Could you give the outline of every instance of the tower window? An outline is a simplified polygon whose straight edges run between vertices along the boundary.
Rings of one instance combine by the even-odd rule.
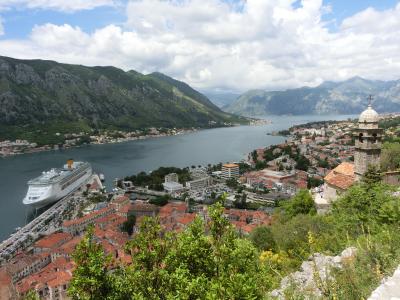
[[[375,133],[371,136],[373,136],[372,141],[373,143],[377,143],[377,134]]]
[[[359,136],[359,142],[363,143],[363,133],[360,133]]]

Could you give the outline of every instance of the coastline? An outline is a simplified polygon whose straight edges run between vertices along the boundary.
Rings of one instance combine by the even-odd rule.
[[[125,137],[118,137],[116,138],[111,136],[103,135],[90,136],[91,141],[90,143],[74,144],[70,144],[66,143],[61,146],[57,145],[46,145],[38,147],[25,148],[20,151],[12,151],[4,153],[0,144],[0,158],[6,158],[26,154],[31,154],[35,153],[71,149],[78,148],[84,146],[94,145],[115,144],[139,140],[144,140],[154,138],[159,138],[164,137],[181,135],[209,129],[243,126],[259,126],[272,124],[272,120],[260,119],[251,119],[249,123],[245,125],[243,124],[231,124],[223,126],[213,127],[207,128],[195,127],[187,129],[172,129],[165,133],[160,133],[156,128],[150,128],[148,129],[154,133],[142,135],[135,135],[138,133],[132,132],[124,132]],[[36,144],[26,141],[22,141],[29,145]],[[15,143],[16,142],[10,142],[10,144]]]
[[[151,134],[136,136],[112,139],[108,139],[100,141],[95,141],[78,145],[64,145],[61,147],[54,145],[53,146],[47,145],[40,147],[31,148],[27,150],[20,152],[13,152],[5,154],[0,152],[0,158],[7,158],[26,154],[30,154],[44,152],[63,150],[78,148],[83,146],[98,145],[111,144],[115,144],[133,141],[138,140],[144,140],[154,138],[159,138],[164,137],[181,135],[195,132],[206,129],[204,128],[192,128],[190,129],[179,129],[175,130],[176,132],[167,133]]]

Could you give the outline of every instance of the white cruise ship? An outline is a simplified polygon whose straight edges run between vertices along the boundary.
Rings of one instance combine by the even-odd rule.
[[[23,200],[23,204],[31,206],[35,208],[40,208],[46,206],[59,200],[78,188],[87,181],[92,174],[92,169],[90,164],[86,162],[73,162],[72,160],[68,160],[67,164],[62,168],[56,169],[52,169],[49,171],[43,172],[41,176],[28,181],[28,192]]]

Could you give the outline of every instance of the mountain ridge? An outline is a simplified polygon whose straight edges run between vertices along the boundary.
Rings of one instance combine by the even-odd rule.
[[[56,121],[75,122],[83,122],[90,126],[102,128],[112,127],[127,130],[150,127],[195,127],[222,126],[228,123],[245,122],[245,119],[223,112],[206,97],[186,84],[160,73],[153,73],[145,75],[133,70],[127,71],[111,66],[98,66],[90,67],[79,65],[59,63],[55,61],[38,59],[32,60],[24,60],[0,56],[0,126],[26,126]]]
[[[347,114],[358,113],[364,109],[368,103],[368,95],[372,94],[374,98],[373,104],[375,109],[379,112],[393,112],[400,111],[400,80],[385,81],[377,80],[369,80],[356,76],[347,80],[339,82],[328,81],[323,83],[316,87],[303,87],[281,91],[251,90],[243,94],[234,102],[228,106],[222,107],[225,111],[246,116],[269,115],[284,115],[291,114],[295,115],[316,114]]]

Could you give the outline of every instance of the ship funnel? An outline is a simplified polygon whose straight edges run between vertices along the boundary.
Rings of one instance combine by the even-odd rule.
[[[72,169],[73,161],[74,163],[73,159],[69,159],[68,161],[67,159],[67,163],[68,169]]]

